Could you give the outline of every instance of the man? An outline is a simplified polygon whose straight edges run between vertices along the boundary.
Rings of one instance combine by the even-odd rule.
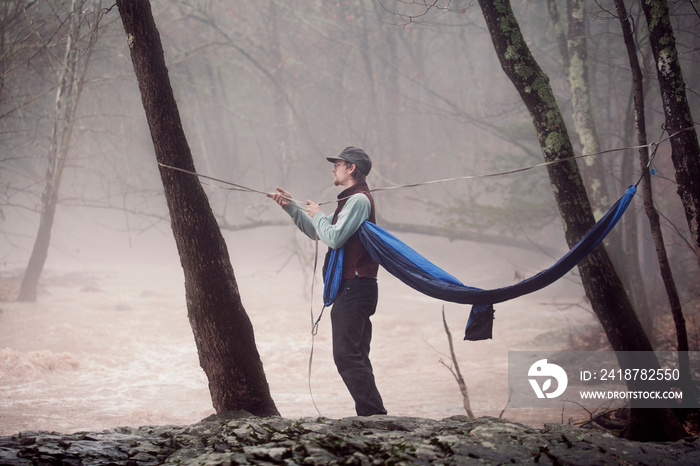
[[[285,190],[277,187],[277,193],[268,195],[275,201],[291,216],[296,226],[311,239],[319,239],[331,249],[344,248],[341,287],[331,310],[333,355],[337,369],[355,402],[356,412],[360,417],[386,413],[381,397],[377,389],[369,357],[372,328],[370,318],[375,312],[378,298],[377,277],[378,265],[369,255],[360,241],[358,230],[365,220],[375,221],[374,202],[365,180],[372,167],[371,160],[364,150],[348,146],[336,157],[326,158],[333,163],[334,185],[345,188],[338,196],[338,205],[332,217],[326,216],[315,202],[307,200],[305,209],[291,200],[292,196]]]

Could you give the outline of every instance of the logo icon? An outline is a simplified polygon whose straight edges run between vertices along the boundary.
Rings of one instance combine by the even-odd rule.
[[[566,389],[568,382],[568,378],[565,371],[558,365],[551,363],[547,363],[547,359],[541,359],[532,364],[528,372],[528,377],[548,377],[540,387],[537,379],[528,379],[538,398],[555,398],[561,395]],[[552,384],[552,379],[555,379],[557,383],[556,390],[548,392]]]

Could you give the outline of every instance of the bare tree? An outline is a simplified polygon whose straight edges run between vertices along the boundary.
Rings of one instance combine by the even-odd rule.
[[[28,264],[20,286],[18,301],[36,301],[38,284],[47,258],[58,198],[62,178],[70,152],[70,146],[77,110],[92,52],[92,44],[88,44],[87,49],[81,42],[81,31],[86,0],[72,0],[69,16],[69,27],[66,37],[65,52],[58,66],[58,82],[54,107],[53,126],[50,143],[44,190],[41,197],[41,210],[39,228]],[[83,50],[88,50],[84,55]]]
[[[469,418],[474,419],[475,417],[470,404],[470,400],[468,392],[468,388],[462,374],[455,354],[452,335],[446,320],[445,313],[443,304],[442,315],[443,326],[447,337],[450,354],[450,358],[451,364],[447,364],[441,359],[439,362],[445,366],[451,373],[455,379],[462,395],[464,408]]]
[[[171,218],[171,225],[185,276],[185,287],[188,313],[199,355],[200,363],[208,378],[213,405],[217,413],[243,410],[259,416],[279,415],[271,397],[260,357],[256,347],[252,325],[242,303],[225,242],[198,177],[161,167],[161,178]],[[195,168],[190,149],[185,136],[175,98],[171,87],[159,33],[152,15],[150,2],[141,0],[117,0],[154,147],[158,163],[194,172]]]

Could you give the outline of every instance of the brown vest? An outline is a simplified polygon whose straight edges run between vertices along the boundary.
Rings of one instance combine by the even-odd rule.
[[[377,277],[378,265],[369,255],[362,244],[357,231],[348,239],[344,246],[343,261],[343,270],[342,279],[351,279],[357,277]],[[365,182],[354,185],[340,193],[338,196],[338,205],[332,219],[332,224],[336,223],[340,212],[341,212],[348,198],[354,194],[361,193],[365,194],[370,200],[371,208],[370,215],[368,220],[373,223],[376,223],[374,201]]]

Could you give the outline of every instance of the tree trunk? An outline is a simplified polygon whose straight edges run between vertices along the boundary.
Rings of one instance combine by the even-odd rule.
[[[667,0],[643,0],[641,3],[649,29],[649,40],[654,56],[665,117],[665,130],[671,135],[672,159],[675,169],[675,176],[678,186],[677,191],[683,204],[692,242],[699,265],[700,258],[700,147],[686,93],[685,84],[677,53],[674,34],[670,19]]]
[[[214,408],[218,412],[245,410],[257,416],[279,415],[270,395],[262,364],[255,343],[252,325],[242,305],[237,285],[225,242],[209,205],[207,197],[197,177],[161,167],[160,173],[171,218],[171,224],[184,273],[188,316],[192,327],[201,365],[207,375]],[[117,4],[122,18],[128,44],[158,162],[191,171],[195,170],[191,153],[186,139],[169,79],[159,34],[155,24],[149,2],[141,0],[118,0]]]
[[[600,144],[590,98],[586,35],[585,37],[584,4],[583,0],[568,0],[567,5],[568,32],[567,37],[567,43],[569,67],[567,71],[572,102],[573,120],[583,154],[595,154],[600,152]],[[583,160],[590,172],[587,181],[588,190],[592,199],[594,210],[602,215],[606,210],[610,203],[605,175],[605,171],[601,162],[592,157],[588,157]]]
[[[572,247],[595,223],[591,208],[577,165],[573,159],[574,153],[561,113],[557,105],[547,76],[541,69],[527,47],[508,1],[478,0],[503,70],[513,83],[531,115],[545,160],[559,163],[548,165],[548,172],[563,222],[567,244]],[[658,361],[653,354],[651,345],[637,317],[619,278],[616,273],[604,247],[600,246],[581,262],[578,267],[586,294],[617,356],[622,368],[629,368],[629,363],[622,352],[631,351],[649,352],[649,367],[659,368]],[[670,413],[670,409],[638,409],[633,404],[628,436],[641,440],[677,439],[686,435],[678,421]],[[631,380],[628,384],[630,391],[637,388]]]
[[[564,70],[569,70],[570,64],[568,52],[567,35],[565,32],[564,27],[558,7],[559,3],[559,0],[547,0],[547,5],[548,13],[553,25],[554,33],[562,60]]]
[[[42,209],[39,227],[30,258],[22,279],[18,296],[16,301],[25,302],[37,302],[38,286],[48,254],[57,201],[57,192],[48,185],[43,196]]]
[[[623,0],[615,0],[616,9],[621,26],[629,60],[633,81],[636,130],[639,147],[639,157],[642,173],[642,189],[645,212],[648,217],[662,279],[667,295],[676,330],[679,368],[684,389],[684,394],[694,394],[693,385],[691,378],[689,358],[688,352],[689,348],[686,325],[679,296],[664,243],[659,214],[653,203],[651,176],[648,166],[649,158],[647,143],[644,103],[643,74],[637,58],[637,52],[627,12]],[[690,397],[686,395],[685,401],[690,401]]]
[[[614,264],[627,272],[621,277],[640,320],[654,347],[655,345],[655,317],[642,268],[644,242],[637,209],[629,209],[621,220],[619,240],[608,243],[612,247],[619,247],[619,253],[611,258]],[[634,90],[630,94],[628,110],[622,126],[623,130],[622,143],[625,148],[634,146],[635,137],[631,129],[635,127],[634,96]],[[634,150],[630,149],[622,152],[622,162],[620,168],[620,179],[630,184],[638,179],[635,170],[635,155]]]
[[[89,46],[81,74],[79,67],[81,49],[79,43],[84,1],[73,0],[71,4],[70,17],[70,28],[66,38],[66,49],[61,63],[54,110],[54,121],[48,156],[48,165],[46,175],[46,182],[42,196],[42,207],[39,228],[28,264],[22,279],[17,300],[23,302],[35,302],[37,298],[38,285],[48,254],[62,176],[69,153],[69,147],[79,100],[93,48]]]
[[[568,35],[567,48],[569,66],[567,70],[572,103],[573,121],[580,145],[582,154],[597,154],[602,150],[591,103],[585,17],[584,4],[583,0],[567,0]],[[638,254],[626,254],[625,246],[619,235],[608,239],[607,243],[613,263],[623,267],[627,271],[626,276],[621,278],[630,298],[647,334],[653,330],[651,313],[647,304],[646,293],[642,283]],[[606,171],[600,158],[588,157],[583,160],[588,169],[585,179],[592,202],[595,217],[600,218],[611,203],[606,178]],[[621,227],[628,227],[636,222],[634,212],[629,212],[621,221]],[[630,237],[630,243],[636,244],[636,237]],[[625,228],[626,232],[632,228]]]

